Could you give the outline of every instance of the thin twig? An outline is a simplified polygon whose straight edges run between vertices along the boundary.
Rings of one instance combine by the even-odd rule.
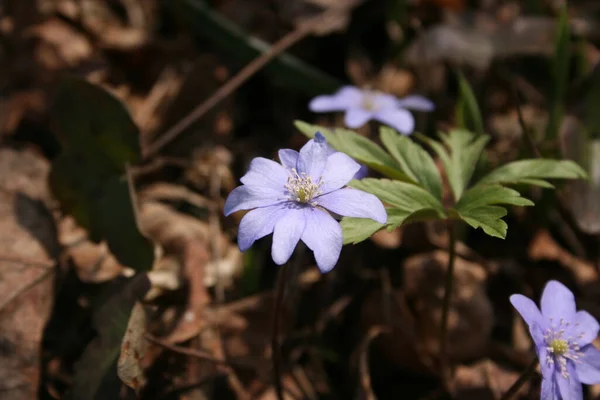
[[[514,100],[515,100],[518,119],[520,126],[522,130],[522,133],[527,141],[529,146],[536,158],[543,158],[534,140],[531,135],[531,133],[526,124],[522,113],[521,104],[521,100],[517,88],[513,85],[512,85]]]
[[[359,363],[360,384],[364,397],[368,400],[377,400],[377,398],[373,391],[368,362],[368,353],[370,342],[383,333],[389,333],[391,329],[381,326],[373,326],[368,332],[360,346]]]
[[[0,305],[0,314],[16,299],[21,295],[28,291],[51,276],[55,272],[54,268],[48,268],[36,278],[22,286],[9,295],[7,299]]]
[[[448,264],[446,272],[445,289],[441,320],[440,339],[440,367],[442,382],[447,390],[450,386],[450,376],[448,358],[449,360],[447,347],[448,343],[448,325],[448,319],[450,307],[452,301],[453,283],[454,273],[456,236],[454,224],[452,220],[447,220],[448,242]]]
[[[524,383],[528,381],[535,373],[538,362],[537,358],[534,357],[533,361],[521,375],[518,379],[508,390],[501,398],[500,400],[510,400],[517,393]]]
[[[279,332],[283,303],[287,273],[289,269],[287,263],[281,266],[278,272],[276,284],[275,300],[271,338],[272,363],[273,365],[273,381],[277,398],[279,400],[284,400],[283,393],[283,388],[281,380],[281,354],[279,342]]]
[[[250,370],[254,370],[255,366],[234,361],[228,360],[224,360],[214,357],[210,352],[174,345],[170,344],[149,334],[144,334],[145,339],[152,343],[164,348],[172,352],[203,360],[211,362],[218,365],[221,365],[226,367]]]
[[[144,150],[143,158],[146,159],[154,155],[165,146],[171,142],[186,129],[199,119],[215,106],[226,98],[246,81],[260,70],[267,64],[280,54],[299,41],[309,35],[315,26],[322,22],[322,18],[316,18],[312,23],[302,24],[294,30],[290,32],[270,47],[269,50],[254,59],[208,98],[146,148]]]

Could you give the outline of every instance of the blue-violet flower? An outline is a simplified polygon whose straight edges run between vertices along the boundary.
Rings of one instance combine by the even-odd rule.
[[[407,109],[413,109],[419,111],[430,111],[434,110],[434,104],[423,96],[413,95],[398,99],[393,95],[367,89],[363,90],[353,86],[344,86],[332,95],[323,95],[315,97],[309,104],[310,110],[314,112],[322,112],[345,111],[345,124],[350,128],[358,128],[370,120],[376,120],[395,129],[403,134],[411,134],[414,129],[414,119],[412,115]]]
[[[289,149],[279,150],[280,163],[259,157],[252,160],[248,171],[241,179],[242,185],[233,190],[227,198],[224,208],[225,216],[240,210],[251,210],[241,220],[238,232],[238,245],[244,252],[258,239],[273,232],[272,257],[275,263],[281,265],[288,261],[300,239],[314,252],[317,265],[323,273],[331,270],[338,261],[343,242],[341,225],[331,215],[369,218],[381,223],[388,221],[384,206],[376,196],[359,190],[344,187],[359,170],[360,165],[344,153],[331,151],[323,134],[317,133],[314,139],[307,142],[299,152]]]
[[[600,327],[597,320],[585,311],[577,311],[573,293],[562,284],[556,281],[549,281],[544,289],[541,300],[541,312],[533,301],[523,295],[515,294],[510,297],[510,301],[520,314],[528,325],[540,362],[540,367],[543,377],[541,395],[541,400],[583,400],[582,384],[600,384],[600,351],[593,346],[592,341],[597,337]]]

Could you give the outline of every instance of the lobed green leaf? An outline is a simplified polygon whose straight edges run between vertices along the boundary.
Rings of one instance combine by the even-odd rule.
[[[501,218],[507,214],[507,210],[503,207],[497,206],[485,206],[474,208],[459,212],[459,216],[468,224],[475,229],[480,228],[488,235],[504,239],[506,237],[507,229],[507,225]]]
[[[482,178],[477,184],[490,184],[494,183],[505,184],[531,184],[544,187],[551,187],[551,184],[545,181],[547,179],[587,179],[587,173],[576,163],[570,160],[532,159],[516,161],[506,164],[494,170]]]
[[[381,141],[405,174],[409,176],[412,180],[419,183],[427,190],[438,199],[442,199],[442,181],[438,170],[431,156],[420,146],[415,143],[407,136],[401,135],[391,128],[387,127],[380,127],[380,133]]]

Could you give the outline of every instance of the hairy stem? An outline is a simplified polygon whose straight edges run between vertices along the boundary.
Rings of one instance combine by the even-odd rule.
[[[447,221],[448,241],[448,261],[445,284],[445,288],[441,321],[440,338],[440,366],[442,379],[446,388],[448,388],[450,380],[450,377],[448,361],[447,341],[448,321],[449,312],[452,299],[452,295],[454,272],[456,235],[453,221]]]
[[[271,338],[271,346],[273,370],[273,381],[277,398],[279,400],[283,400],[283,388],[281,380],[281,354],[279,342],[279,333],[281,314],[282,314],[283,302],[288,267],[287,263],[280,267],[277,277],[275,292],[275,299],[273,319]]]
[[[535,374],[537,365],[538,363],[537,358],[534,357],[533,361],[515,382],[501,398],[500,400],[508,400],[512,399],[522,386],[526,382]]]

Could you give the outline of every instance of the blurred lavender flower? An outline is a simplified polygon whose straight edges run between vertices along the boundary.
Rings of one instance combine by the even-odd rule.
[[[542,400],[558,399],[569,400],[583,400],[582,384],[600,384],[600,351],[591,344],[598,334],[600,327],[596,319],[584,311],[576,311],[574,296],[570,290],[557,281],[549,281],[544,289],[541,301],[541,312],[533,301],[523,295],[515,294],[510,297],[510,301],[520,314],[528,325],[540,360],[540,366],[543,377],[541,395]]]
[[[407,109],[411,109],[419,111],[430,111],[434,110],[434,104],[423,96],[413,95],[399,99],[393,95],[371,90],[362,90],[353,86],[345,86],[332,95],[323,95],[315,97],[309,104],[310,111],[317,112],[345,111],[345,124],[350,128],[357,128],[363,125],[371,119],[376,120],[395,129],[399,132],[407,135],[412,133],[414,128],[414,119],[412,115]]]
[[[241,179],[243,185],[233,190],[227,198],[224,209],[225,216],[240,210],[251,210],[241,220],[238,233],[238,245],[244,252],[258,239],[273,232],[272,257],[275,263],[281,265],[288,261],[299,240],[303,241],[314,253],[317,264],[322,272],[330,271],[337,263],[343,242],[341,225],[330,214],[371,219],[384,224],[388,218],[382,202],[374,195],[358,190],[344,187],[360,169],[360,165],[344,153],[333,152],[320,132],[297,152],[290,149],[279,150],[280,163],[260,157],[252,160],[248,171]]]

